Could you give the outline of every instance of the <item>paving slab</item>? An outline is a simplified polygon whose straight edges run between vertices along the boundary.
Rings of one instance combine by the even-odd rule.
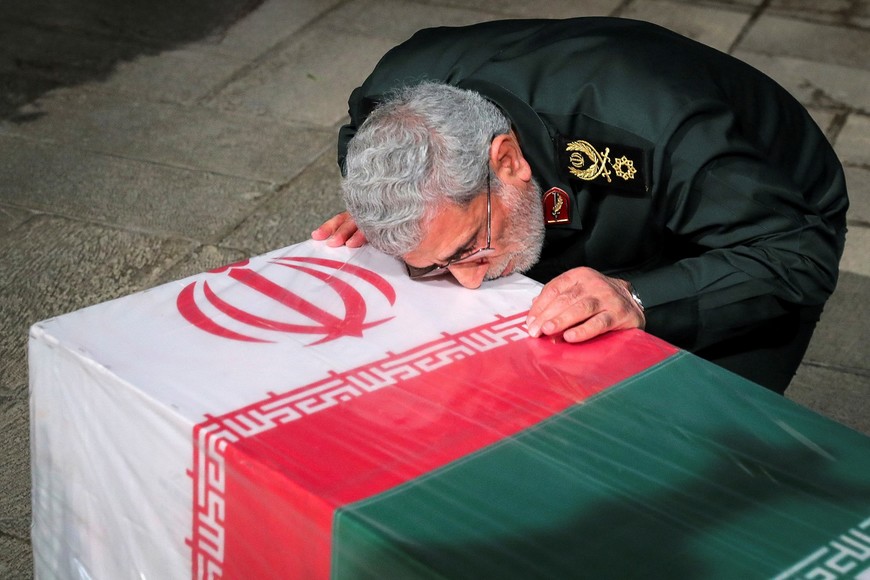
[[[845,66],[860,70],[870,70],[870,30],[855,28],[820,24],[796,19],[770,16],[763,16],[756,20],[739,44],[739,49],[763,54],[798,58],[806,61]]]
[[[20,112],[19,107],[27,107],[41,95],[64,85],[73,85],[90,80],[100,81],[108,78],[117,62],[132,58],[144,50],[141,45],[123,40],[114,41],[101,37],[89,37],[64,28],[50,29],[31,24],[19,24],[14,20],[4,19],[0,14],[0,87],[4,88],[0,103],[0,118],[19,118],[26,120],[38,117],[29,111]]]
[[[60,90],[40,100],[42,116],[38,122],[26,123],[0,122],[0,135],[11,135],[72,146],[94,152],[255,180],[281,184],[291,179],[328,147],[334,147],[335,135],[332,130],[290,124],[271,119],[238,115],[199,107],[146,101],[121,94],[96,93],[79,89]]]
[[[768,12],[772,14],[798,18],[810,21],[861,27],[870,27],[870,3],[863,1],[829,0],[772,0],[768,6]]]
[[[260,58],[272,48],[284,41],[339,3],[341,0],[270,0],[248,13],[230,28],[219,27],[200,40],[151,54],[141,54],[129,60],[118,62],[110,76],[102,81],[88,83],[102,90],[134,95],[151,100],[191,103],[213,93],[249,66],[253,59]]]
[[[168,59],[165,66],[148,59],[139,64],[124,65],[140,56],[155,56],[167,50],[211,36],[219,38],[231,24],[256,7],[260,0],[196,0],[179,5],[160,0],[156,3],[139,0],[119,3],[52,0],[35,0],[26,2],[0,2],[0,88],[4,89],[0,103],[0,118],[17,117],[19,107],[25,106],[40,95],[55,88],[87,82],[100,82],[110,78],[118,65],[122,68],[121,77],[143,86],[146,74],[160,72],[151,80],[170,82],[181,77],[171,75],[171,65],[176,65],[180,74],[184,68],[189,77],[224,77],[238,66],[238,62],[222,62],[216,53],[211,62],[183,51]],[[150,91],[158,91],[160,87],[177,99],[192,98],[195,94],[179,82],[171,85],[151,85]]]
[[[801,58],[781,56],[772,56],[744,50],[740,44],[740,49],[733,51],[733,55],[764,72],[779,83],[806,106],[846,109],[851,108],[870,112],[870,72],[863,69],[856,69],[849,66],[818,62]]]
[[[33,578],[32,563],[32,554],[30,542],[2,534],[0,534],[0,577],[9,580],[29,580]]]
[[[23,223],[28,219],[34,215],[34,212],[28,210],[12,207],[0,205],[0,236],[11,231]]]
[[[835,149],[842,162],[847,165],[851,164],[870,168],[870,113],[862,114],[852,113],[847,119],[835,142]],[[864,190],[865,194],[870,195],[870,190]]]
[[[351,91],[362,82],[383,54],[396,43],[389,40],[360,35],[346,34],[336,35],[330,28],[314,26],[299,34],[296,39],[226,87],[204,104],[224,110],[288,121],[306,122],[321,126],[332,126],[347,114],[347,99]]]
[[[246,248],[253,255],[284,247],[308,239],[310,232],[344,208],[340,186],[340,173],[336,159],[334,147],[325,153],[286,187],[273,196],[253,213],[239,227],[223,240],[224,244],[233,247]]]
[[[108,96],[75,88],[59,88],[28,104],[28,119],[14,118],[0,121],[0,136],[20,137],[50,143],[74,145],[78,149],[114,152],[124,147],[139,134],[167,115],[161,114],[154,118],[155,109],[146,106],[148,102],[124,96]],[[161,110],[170,111],[169,106],[165,104]]]
[[[242,18],[233,24],[231,28],[223,30],[219,35],[213,34],[198,42],[187,46],[198,51],[206,51],[212,54],[224,54],[231,55],[235,58],[254,59],[266,52],[339,4],[342,0],[266,0],[254,10],[249,12]]]
[[[569,18],[581,16],[597,16],[613,14],[624,4],[623,0],[585,0],[581,3],[574,0],[538,0],[532,3],[525,0],[420,0],[424,4],[457,7],[461,7],[499,14],[499,18]]]
[[[688,5],[678,2],[663,0],[646,0],[629,4],[620,16],[652,22],[727,53],[751,17],[750,8],[732,7],[725,8],[705,5]]]
[[[505,17],[503,13],[456,7],[432,6],[399,0],[363,0],[346,4],[335,10],[321,21],[321,25],[328,28],[358,34],[363,34],[390,40],[396,45],[407,39],[420,29],[435,26],[462,26]]]
[[[850,225],[847,235],[847,239],[845,251],[840,263],[841,271],[861,275],[870,279],[870,227],[859,225]],[[870,280],[864,289],[865,297],[870,296]],[[865,345],[870,344],[865,341]]]
[[[156,233],[193,237],[205,242],[219,239],[254,209],[259,199],[271,192],[272,186],[267,183],[98,154],[10,137],[0,136],[0,173],[5,177],[0,184],[0,203],[54,213]]]
[[[845,271],[841,273],[837,288],[826,306],[820,322],[817,327],[805,357],[805,361],[814,365],[835,368],[844,371],[860,372],[870,377],[870,357],[867,357],[867,346],[870,342],[870,304],[866,299],[870,290],[870,277],[857,273]]]
[[[836,369],[808,364],[803,364],[796,375],[786,393],[788,398],[820,414],[865,434],[870,436],[870,397],[868,397],[868,383],[870,383],[870,374],[844,372]]]
[[[185,47],[166,50],[153,54],[140,53],[115,63],[110,71],[96,78],[82,80],[81,85],[85,88],[122,95],[129,99],[137,99],[192,104],[212,93],[215,87],[221,86],[247,65],[247,60],[219,52],[212,54]]]
[[[763,8],[762,4],[766,4],[769,0],[677,0],[681,3],[687,5],[707,5],[730,8]]]
[[[6,71],[0,70],[0,119],[17,118],[23,121],[38,117],[38,110],[35,115],[30,112],[32,102],[39,98],[39,96],[61,85],[59,81],[37,77],[29,77],[25,75],[18,74],[13,71]]]
[[[46,28],[39,24],[20,24],[12,20],[3,19],[0,15],[0,70],[38,76],[73,83],[86,78],[101,78],[110,73],[116,62],[128,59],[146,50],[154,51],[130,40],[109,39],[105,37],[84,35],[79,31],[62,28]]]
[[[840,127],[837,121],[842,113],[826,109],[822,109],[808,105],[807,109],[811,116],[819,127],[826,135],[829,141],[832,145],[839,131]]]
[[[30,471],[29,402],[25,396],[18,398],[0,398],[0,449],[3,455],[2,466],[0,472],[0,512],[0,535],[7,535],[24,541],[29,540],[31,511],[30,504],[30,479],[28,475]],[[0,566],[0,577],[7,578],[3,574]]]
[[[218,34],[252,11],[260,4],[261,0],[191,0],[181,3],[170,0],[128,0],[124,2],[106,2],[50,0],[29,0],[25,2],[5,2],[0,5],[0,22],[9,22],[17,25],[36,23],[45,28],[102,37],[131,39],[156,46],[191,42],[212,34]]]
[[[826,307],[809,347],[806,355],[786,393],[787,397],[823,415],[864,433],[870,436],[870,361],[867,357],[867,346],[870,335],[866,327],[870,322],[870,308],[863,297],[870,295],[870,274],[855,273],[843,269],[838,286]],[[870,246],[870,239],[864,238],[858,243],[853,243],[851,231],[847,247],[852,244],[866,254]]]
[[[185,240],[158,237],[136,232],[50,216],[37,216],[0,238],[0,325],[4,330],[0,335],[0,396],[22,396],[27,390],[26,347],[28,329],[34,322],[132,293],[153,285],[157,277],[191,252],[195,245]]]
[[[184,278],[234,263],[256,255],[249,251],[210,245],[206,245],[198,248],[173,266],[157,275],[154,281],[154,286],[162,284],[175,282]]]
[[[862,224],[870,227],[870,166],[861,167],[845,166],[846,181],[850,199],[850,207],[847,214],[847,218],[853,225]]]

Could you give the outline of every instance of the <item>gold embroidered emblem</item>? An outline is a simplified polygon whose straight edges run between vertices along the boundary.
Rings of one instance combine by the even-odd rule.
[[[598,151],[589,142],[582,140],[577,140],[567,144],[566,151],[571,152],[569,159],[570,163],[569,171],[574,176],[586,181],[591,181],[603,175],[610,183],[610,172],[607,166],[609,159],[609,148],[605,148],[603,154]],[[592,163],[587,167],[587,160]]]
[[[634,162],[625,156],[615,159],[613,165],[616,175],[627,181],[628,180],[633,179],[637,171],[634,166]]]
[[[551,212],[553,219],[557,219],[560,215],[563,204],[563,200],[561,196],[556,196],[554,202]]]
[[[616,175],[626,181],[634,179],[637,171],[632,160],[623,155],[615,160],[610,160],[610,148],[606,147],[601,152],[586,140],[577,140],[567,143],[565,151],[570,153],[568,158],[569,164],[568,170],[574,176],[585,181],[592,181],[602,177],[611,183],[611,167]]]

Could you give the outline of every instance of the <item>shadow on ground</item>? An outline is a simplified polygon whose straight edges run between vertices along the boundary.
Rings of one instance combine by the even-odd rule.
[[[38,119],[43,113],[28,111],[27,105],[54,88],[107,78],[119,62],[128,61],[140,55],[152,55],[191,42],[211,37],[219,38],[227,28],[257,7],[263,0],[191,0],[184,2],[169,0],[134,0],[119,2],[111,0],[34,0],[26,2],[0,2],[0,120],[22,123]]]

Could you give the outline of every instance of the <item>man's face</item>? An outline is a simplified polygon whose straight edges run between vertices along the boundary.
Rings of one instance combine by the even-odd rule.
[[[468,288],[478,288],[483,281],[526,271],[536,263],[540,255],[544,236],[543,212],[539,186],[532,180],[523,189],[494,182],[491,200],[491,251],[483,258],[451,264],[447,268],[460,284]],[[456,261],[486,245],[487,227],[487,213],[486,194],[482,193],[465,208],[447,203],[438,208],[426,226],[426,234],[417,249],[403,256],[406,263],[417,268]]]

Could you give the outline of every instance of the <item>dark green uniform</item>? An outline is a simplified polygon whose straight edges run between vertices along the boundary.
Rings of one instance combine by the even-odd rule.
[[[645,305],[648,331],[781,392],[801,359],[821,308],[835,287],[845,235],[845,213],[848,205],[842,169],[829,143],[802,106],[771,79],[732,57],[648,23],[614,18],[582,18],[562,21],[518,20],[486,23],[469,27],[424,29],[386,55],[349,101],[351,122],[339,132],[339,162],[342,166],[348,141],[379,99],[395,87],[431,80],[475,90],[497,104],[512,121],[524,153],[545,195],[546,238],[542,259],[528,275],[544,282],[573,267],[586,266],[631,281]]]

